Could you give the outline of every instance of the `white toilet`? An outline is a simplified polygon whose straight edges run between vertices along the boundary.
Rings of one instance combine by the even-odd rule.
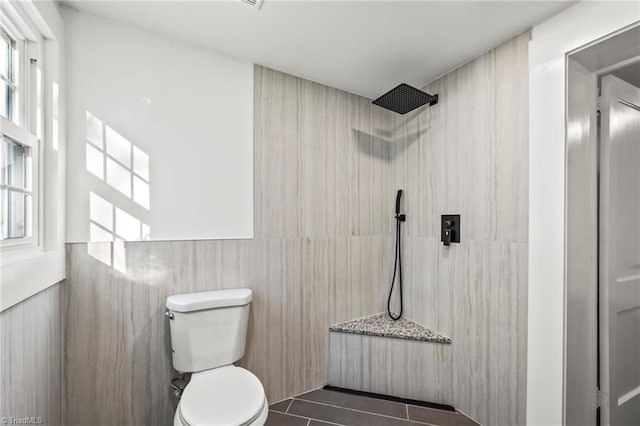
[[[262,426],[268,417],[268,403],[262,384],[254,374],[232,364],[244,356],[249,310],[252,294],[251,289],[234,289],[173,295],[167,298],[166,304],[170,327],[173,367],[180,372],[192,373],[191,380],[184,390],[174,417],[174,426]]]

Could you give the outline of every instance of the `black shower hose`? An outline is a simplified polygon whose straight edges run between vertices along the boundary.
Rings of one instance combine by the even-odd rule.
[[[395,255],[393,276],[391,282],[388,300],[388,314],[391,319],[395,321],[399,320],[402,316],[403,310],[402,278],[401,248],[401,225],[402,221],[400,216],[398,214],[396,217],[397,222],[396,225],[396,240]],[[393,291],[396,275],[398,272],[398,286],[400,303],[400,307],[398,315],[394,316],[391,310],[391,302]]]

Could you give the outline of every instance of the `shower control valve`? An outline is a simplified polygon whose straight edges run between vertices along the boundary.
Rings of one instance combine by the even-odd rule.
[[[460,243],[460,215],[441,215],[441,240],[445,246],[449,246],[452,243]]]
[[[451,240],[451,236],[452,232],[450,229],[447,229],[443,230],[443,232],[442,241],[444,245],[445,246],[450,246]]]

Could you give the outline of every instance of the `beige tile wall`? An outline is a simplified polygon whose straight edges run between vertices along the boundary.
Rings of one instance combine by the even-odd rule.
[[[452,338],[453,397],[452,404],[480,422],[489,425],[512,425],[525,423],[526,377],[528,190],[528,46],[530,34],[526,32],[433,82],[425,90],[439,94],[441,102],[405,125],[405,129],[429,127],[414,144],[409,138],[399,148],[394,169],[395,186],[406,188],[408,222],[406,254],[409,274],[405,287],[408,295],[407,317],[428,326],[432,326]],[[461,214],[461,242],[445,249],[440,243],[440,214]]]
[[[63,425],[63,308],[63,283],[59,283],[0,313],[0,422],[7,424],[33,417],[35,422],[42,420],[42,425]]]
[[[393,136],[397,141],[393,146],[392,187],[404,189],[404,204],[407,215],[403,242],[405,313],[408,318],[450,336],[453,342],[450,348],[438,349],[448,355],[433,362],[448,370],[451,390],[439,389],[449,385],[422,364],[438,353],[432,344],[416,344],[381,342],[360,342],[368,338],[346,336],[332,337],[332,384],[383,393],[396,393],[415,399],[434,399],[454,406],[484,424],[510,426],[525,423],[526,379],[528,184],[528,31],[431,83],[424,90],[440,95],[440,104],[400,119]],[[405,364],[387,356],[382,363],[395,372],[390,375],[381,367],[367,367],[377,356],[372,353],[356,354],[362,361],[346,372],[334,366],[347,362],[359,344],[366,351],[383,351],[386,346],[407,346]],[[461,214],[461,243],[445,248],[440,242],[440,214]]]

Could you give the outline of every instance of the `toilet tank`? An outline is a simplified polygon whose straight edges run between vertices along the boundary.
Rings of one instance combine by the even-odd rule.
[[[173,295],[167,298],[166,304],[170,327],[173,367],[180,372],[196,372],[231,364],[244,356],[250,303],[252,299],[251,289],[238,289],[201,292]]]

